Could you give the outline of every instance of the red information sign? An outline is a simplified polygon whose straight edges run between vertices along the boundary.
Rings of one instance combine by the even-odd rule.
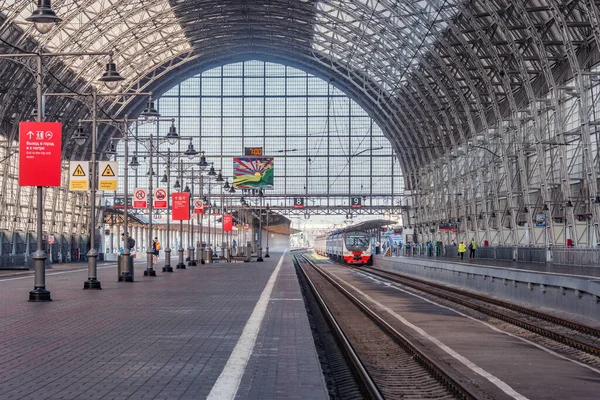
[[[233,219],[231,214],[224,214],[222,219],[223,221],[223,231],[232,231],[232,227]]]
[[[165,189],[161,188],[157,188],[154,193],[153,204],[153,208],[158,209],[166,209],[167,207],[167,193]]]
[[[62,125],[60,122],[20,122],[20,149],[19,182],[19,186],[61,186],[61,147]]]
[[[195,200],[194,203],[194,214],[200,214],[204,215],[204,204],[202,200]]]
[[[175,222],[175,220],[190,220],[190,193],[186,192],[176,192],[172,194],[172,218]]]
[[[142,209],[146,209],[147,207],[147,190],[145,189],[140,188],[136,188],[134,189],[133,198],[133,208]]]

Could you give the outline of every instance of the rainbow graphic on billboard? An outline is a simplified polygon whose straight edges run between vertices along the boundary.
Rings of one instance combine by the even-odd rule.
[[[255,189],[259,188],[268,189],[273,189],[274,185],[273,158],[261,157],[241,157],[237,158],[233,158],[233,184],[236,189]]]

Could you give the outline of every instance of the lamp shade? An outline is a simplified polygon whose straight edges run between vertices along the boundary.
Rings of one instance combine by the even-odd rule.
[[[51,0],[38,0],[38,5],[37,9],[33,12],[31,16],[25,19],[29,22],[32,22],[39,33],[44,34],[48,33],[52,29],[54,25],[62,21],[62,19],[58,17],[54,11],[51,6]]]
[[[211,165],[211,167],[208,173],[208,176],[212,177],[216,176],[216,172],[213,165]]]
[[[113,155],[117,153],[115,144],[111,142],[108,149],[104,152],[107,154]]]
[[[190,139],[187,150],[184,153],[187,157],[191,159],[199,153],[194,149],[192,141]]]
[[[154,101],[150,99],[149,99],[145,108],[140,115],[146,119],[150,119],[159,118],[160,116],[154,105]]]
[[[112,90],[116,89],[121,81],[125,80],[119,73],[116,68],[116,64],[110,60],[106,65],[105,71],[99,79],[99,81],[104,83],[106,87]]]
[[[203,170],[208,167],[208,164],[206,160],[205,153],[203,150],[201,153],[202,154],[200,160],[199,166],[200,164],[200,166]]]
[[[176,127],[175,128],[174,122],[170,127],[167,136],[166,136],[169,143],[171,144],[175,144],[179,138]]]
[[[85,144],[85,143],[88,138],[88,136],[83,129],[84,128],[80,125],[79,124],[76,131],[73,135],[73,139],[77,145],[81,145]]]
[[[134,155],[130,163],[130,167],[134,169],[138,169],[136,168],[140,165],[138,161],[137,156]]]

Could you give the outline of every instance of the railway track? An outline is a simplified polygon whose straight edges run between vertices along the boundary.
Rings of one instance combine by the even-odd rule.
[[[600,347],[598,339],[600,335],[600,330],[538,311],[519,306],[511,303],[455,288],[449,287],[402,274],[383,270],[373,267],[348,267],[396,283],[410,287],[474,310],[553,340],[574,349],[596,357],[600,357]]]
[[[456,373],[429,357],[401,333],[394,328],[329,274],[324,271],[302,255],[296,254],[294,259],[318,301],[332,328],[336,333],[364,388],[366,396],[377,399],[389,398],[416,399],[480,399],[486,397],[478,394],[476,390],[463,376],[451,376]]]

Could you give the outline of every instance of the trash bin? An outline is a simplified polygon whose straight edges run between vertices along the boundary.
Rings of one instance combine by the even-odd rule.
[[[119,254],[118,259],[118,275],[119,277],[124,274],[128,272],[131,272],[131,276],[133,277],[133,258],[130,254],[129,257],[126,257],[121,254]],[[125,261],[126,259],[128,262],[127,264]]]
[[[204,259],[206,264],[212,263],[213,262],[212,251],[210,248],[206,248],[204,251]]]
[[[231,261],[230,254],[230,249],[226,247],[223,250],[223,255],[225,260],[229,262]]]

